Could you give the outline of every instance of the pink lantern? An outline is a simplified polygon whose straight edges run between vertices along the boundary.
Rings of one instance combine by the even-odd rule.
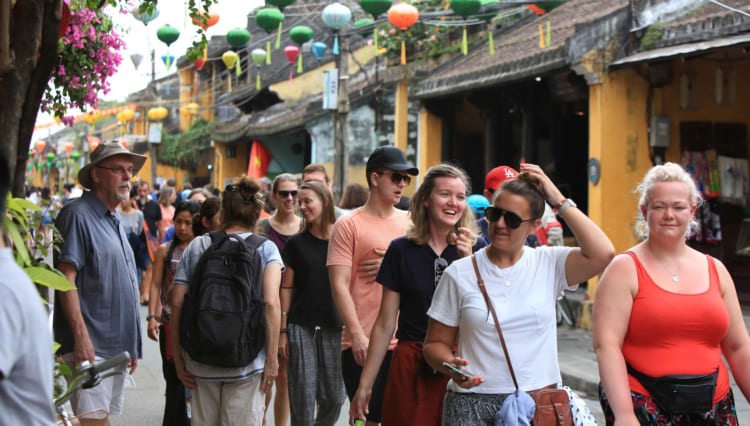
[[[294,64],[298,56],[300,51],[299,47],[292,45],[285,47],[284,52],[288,59],[290,66]],[[293,65],[290,69],[290,73],[289,75],[290,83],[293,79]]]

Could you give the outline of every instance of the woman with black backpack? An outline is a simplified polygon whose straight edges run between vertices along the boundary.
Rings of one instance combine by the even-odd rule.
[[[178,426],[190,424],[187,414],[185,390],[176,373],[170,334],[171,327],[170,318],[172,310],[168,300],[169,293],[174,286],[174,277],[177,266],[185,250],[194,237],[193,230],[193,217],[200,207],[197,202],[179,202],[176,207],[173,220],[175,232],[173,240],[160,246],[157,251],[154,265],[153,284],[150,289],[149,304],[149,313],[147,317],[148,326],[147,330],[149,338],[159,343],[162,360],[163,373],[166,383],[165,406],[164,410],[163,425]],[[157,314],[160,308],[161,312]]]

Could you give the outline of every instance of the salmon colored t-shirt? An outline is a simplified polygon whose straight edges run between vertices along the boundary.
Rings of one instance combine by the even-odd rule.
[[[386,250],[393,239],[404,236],[411,223],[407,212],[398,210],[391,216],[385,218],[376,216],[369,213],[363,208],[359,208],[338,219],[335,223],[329,243],[327,261],[327,266],[346,266],[352,268],[349,288],[357,313],[360,324],[365,334],[369,338],[379,310],[382,296],[382,286],[373,280],[364,281],[357,273],[357,267],[363,260],[372,259],[379,257],[373,252],[375,248]],[[351,347],[351,336],[345,327],[343,334],[342,349],[347,349]],[[395,346],[397,339],[393,338],[389,347],[392,350]]]
[[[638,291],[633,302],[629,327],[623,343],[622,350],[625,359],[635,370],[652,377],[671,375],[694,375],[711,374],[718,366],[719,374],[713,400],[715,404],[726,396],[730,388],[727,369],[722,361],[720,344],[728,332],[729,318],[721,293],[719,277],[713,259],[707,256],[709,275],[709,287],[707,291],[697,294],[677,294],[657,286],[634,252],[627,252],[635,262],[638,280]],[[628,375],[631,391],[650,396],[649,392],[633,377]]]

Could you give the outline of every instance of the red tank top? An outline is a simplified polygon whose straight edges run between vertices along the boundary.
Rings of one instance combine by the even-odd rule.
[[[622,350],[626,362],[638,371],[652,377],[682,374],[711,374],[718,366],[719,372],[714,398],[714,404],[725,397],[730,387],[727,369],[722,361],[720,344],[728,332],[729,318],[721,293],[719,277],[713,259],[707,256],[709,275],[709,287],[707,291],[696,294],[681,294],[670,292],[656,285],[636,255],[628,251],[636,266],[638,282],[638,291],[633,302],[628,330],[623,343]],[[647,390],[632,376],[628,376],[630,389],[638,393],[650,396]]]

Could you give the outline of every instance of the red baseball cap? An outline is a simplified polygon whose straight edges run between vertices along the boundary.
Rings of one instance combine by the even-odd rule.
[[[488,192],[493,193],[498,189],[505,180],[511,179],[515,179],[519,173],[514,169],[508,166],[503,166],[494,167],[486,176],[485,181],[485,188]]]

